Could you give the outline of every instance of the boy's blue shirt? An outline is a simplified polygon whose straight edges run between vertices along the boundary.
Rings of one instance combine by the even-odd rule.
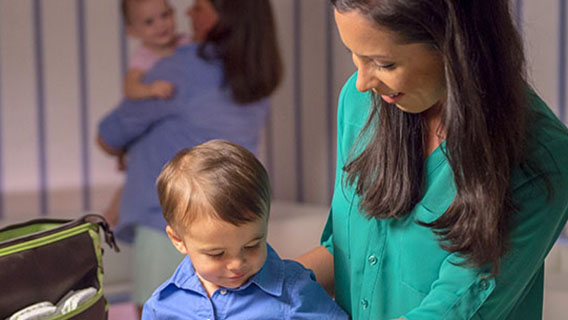
[[[250,279],[241,287],[234,289],[217,289],[210,299],[195,273],[191,260],[187,256],[181,263],[172,277],[162,284],[145,303],[142,316],[142,320],[157,319],[202,319],[218,320],[229,319],[233,320],[302,319],[348,319],[346,313],[338,306],[315,280],[313,272],[305,268],[300,264],[291,260],[282,260],[272,248],[267,245],[267,259],[261,270]]]

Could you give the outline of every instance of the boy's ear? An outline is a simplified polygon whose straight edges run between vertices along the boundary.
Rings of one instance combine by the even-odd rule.
[[[166,232],[170,240],[174,246],[178,251],[184,255],[187,255],[187,250],[182,240],[173,229],[170,225],[166,225]]]

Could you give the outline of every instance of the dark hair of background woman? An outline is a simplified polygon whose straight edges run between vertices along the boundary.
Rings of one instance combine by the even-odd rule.
[[[521,40],[512,20],[509,1],[480,0],[476,1],[430,0],[331,0],[338,11],[342,12],[357,10],[380,25],[396,33],[402,43],[423,43],[440,52],[444,60],[447,95],[447,102],[442,112],[442,128],[446,134],[446,154],[453,171],[457,194],[447,211],[437,220],[423,225],[433,228],[440,237],[440,245],[446,250],[462,254],[466,259],[465,264],[475,267],[492,266],[492,275],[498,274],[499,260],[507,251],[511,216],[515,210],[515,204],[511,201],[509,188],[512,169],[524,163],[523,154],[526,137],[526,121],[528,110],[528,91],[525,72],[525,60]],[[345,167],[348,183],[356,186],[356,191],[362,198],[360,208],[371,217],[381,218],[400,217],[408,213],[421,200],[424,180],[424,150],[425,124],[419,115],[404,112],[374,94],[374,107],[363,132],[370,132],[371,141]]]
[[[219,20],[217,24],[208,34],[199,51],[201,57],[206,59],[214,57],[221,58],[224,64],[225,81],[230,86],[235,102],[243,104],[256,101],[270,95],[278,86],[282,78],[282,64],[277,42],[275,22],[269,0],[249,0],[245,1],[225,0],[210,0],[213,6],[219,15]],[[212,57],[209,48],[209,44],[213,45],[214,52]]]

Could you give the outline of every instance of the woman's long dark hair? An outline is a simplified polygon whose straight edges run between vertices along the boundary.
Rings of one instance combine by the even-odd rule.
[[[269,0],[248,0],[244,1],[228,0],[210,0],[219,16],[219,20],[215,27],[208,33],[205,40],[202,44],[199,51],[200,56],[207,59],[214,57],[223,60],[225,81],[230,86],[235,102],[243,104],[250,103],[269,96],[278,86],[282,78],[282,64],[277,41],[275,22]],[[208,49],[212,44],[212,50]]]
[[[453,171],[457,194],[447,211],[435,221],[423,224],[433,229],[440,238],[440,245],[446,250],[462,254],[467,259],[465,264],[475,267],[492,266],[494,276],[498,273],[499,259],[507,252],[511,215],[516,210],[510,196],[510,180],[512,169],[524,163],[522,156],[525,144],[528,90],[525,72],[525,60],[521,40],[512,20],[509,0],[331,0],[339,12],[357,10],[372,21],[395,32],[402,43],[423,43],[440,53],[444,60],[447,101],[442,110],[442,130],[446,133],[445,152]],[[371,139],[360,154],[354,155],[345,167],[347,183],[355,186],[356,191],[361,197],[361,209],[371,217],[382,218],[406,216],[423,197],[425,125],[419,114],[406,113],[375,95],[373,108],[363,132]]]

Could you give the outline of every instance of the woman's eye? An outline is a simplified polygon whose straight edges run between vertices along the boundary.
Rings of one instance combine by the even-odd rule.
[[[395,65],[394,63],[383,65],[376,63],[375,64],[375,65],[377,69],[381,69],[386,70],[393,69]]]
[[[148,26],[152,25],[154,21],[152,20],[154,19],[146,19],[148,20],[144,20],[144,24]]]

